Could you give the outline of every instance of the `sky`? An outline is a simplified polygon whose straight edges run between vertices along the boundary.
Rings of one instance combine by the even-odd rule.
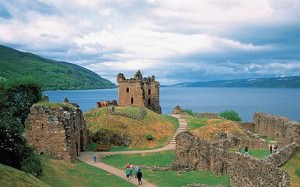
[[[128,78],[133,76],[139,68],[145,76],[156,75],[156,79],[165,85],[186,82],[238,79],[243,78],[254,78],[294,76],[300,75],[300,0],[253,0],[249,1],[235,0],[49,0],[45,1],[33,0],[0,0],[0,44],[5,45],[23,51],[31,52],[44,57],[76,64],[92,70],[101,76],[115,83],[117,73],[122,72]]]

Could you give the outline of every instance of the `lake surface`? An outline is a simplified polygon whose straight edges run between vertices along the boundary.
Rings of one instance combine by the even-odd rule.
[[[185,109],[191,109],[195,112],[211,112],[218,113],[227,110],[236,110],[242,118],[243,121],[253,121],[253,116],[254,112],[263,112],[275,115],[287,116],[291,120],[300,121],[300,89],[254,88],[185,88],[163,87],[160,90],[160,104],[162,108],[162,112],[165,114],[170,114],[175,106],[178,105]],[[56,91],[45,91],[44,94],[49,96],[49,100],[52,102],[62,102],[66,96],[72,102],[78,103],[83,111],[85,111],[96,107],[96,103],[97,101],[118,99],[118,89],[100,89],[98,90],[78,90]]]

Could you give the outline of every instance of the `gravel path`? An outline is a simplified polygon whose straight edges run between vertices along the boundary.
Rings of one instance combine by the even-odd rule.
[[[138,186],[137,179],[130,179],[128,180],[125,175],[125,171],[114,167],[105,163],[101,162],[101,158],[102,158],[109,155],[124,154],[129,154],[150,153],[159,152],[163,151],[176,149],[175,148],[176,146],[176,142],[175,138],[177,134],[186,130],[187,128],[187,123],[185,119],[181,118],[181,116],[179,115],[170,115],[178,119],[179,123],[179,126],[171,140],[167,145],[161,148],[149,150],[145,150],[127,151],[104,152],[81,152],[80,155],[79,160],[80,160],[88,164],[102,169],[123,179],[137,186]],[[153,184],[144,179],[142,179],[144,187],[154,187],[157,186]],[[93,155],[97,155],[97,161],[95,164],[92,160]]]

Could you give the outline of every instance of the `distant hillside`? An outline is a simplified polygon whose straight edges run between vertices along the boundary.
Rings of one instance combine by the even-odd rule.
[[[43,85],[43,89],[47,90],[68,89],[92,89],[111,88],[116,86],[109,81],[101,77],[97,74],[87,69],[74,64],[52,60],[41,57],[34,54],[22,52],[0,45],[0,80],[19,78],[26,77],[30,77],[38,81]]]
[[[211,81],[203,82],[191,82],[181,83],[173,85],[171,86],[180,87],[244,87],[265,88],[300,88],[300,76],[295,76],[291,77],[280,77],[266,78],[246,79],[226,80]]]

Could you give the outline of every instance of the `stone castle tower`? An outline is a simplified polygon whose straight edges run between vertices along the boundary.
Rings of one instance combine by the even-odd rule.
[[[158,81],[155,81],[155,77],[153,74],[152,76],[144,79],[139,69],[135,74],[134,78],[126,79],[124,75],[125,74],[119,73],[117,76],[117,80],[119,88],[118,91],[118,102],[119,106],[139,106],[146,107],[158,113],[161,113],[161,108],[159,104],[159,85],[160,85]]]

